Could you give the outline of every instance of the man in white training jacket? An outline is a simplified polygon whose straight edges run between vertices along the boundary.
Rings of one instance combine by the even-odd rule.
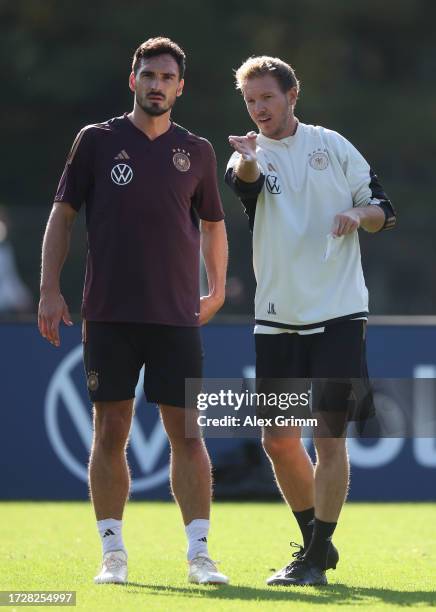
[[[293,115],[300,88],[292,66],[277,58],[263,56],[249,58],[236,72],[236,85],[243,95],[249,115],[260,131],[241,136],[230,136],[229,141],[235,150],[228,164],[225,180],[243,203],[253,235],[253,262],[257,285],[255,304],[256,375],[258,390],[266,389],[267,382],[276,379],[368,379],[365,349],[365,332],[368,313],[368,294],[361,266],[358,228],[374,233],[395,226],[396,214],[376,175],[359,152],[340,134],[322,127],[303,124]],[[328,584],[325,571],[336,566],[340,556],[331,541],[348,490],[349,470],[345,433],[348,420],[364,418],[362,414],[349,412],[349,385],[329,382],[314,409],[324,425],[314,432],[317,459],[315,469],[301,441],[301,428],[289,427],[285,433],[273,426],[263,429],[263,444],[272,464],[281,493],[293,512],[302,532],[303,543],[291,563],[268,579],[270,585]]]

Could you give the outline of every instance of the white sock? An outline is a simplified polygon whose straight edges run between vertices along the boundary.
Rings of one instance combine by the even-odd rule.
[[[190,561],[200,554],[208,555],[207,537],[209,531],[210,521],[205,519],[195,519],[184,528],[188,539],[187,559]]]
[[[122,537],[122,520],[118,520],[111,518],[97,521],[97,525],[101,540],[103,552],[103,555],[111,551],[122,550],[127,554]]]

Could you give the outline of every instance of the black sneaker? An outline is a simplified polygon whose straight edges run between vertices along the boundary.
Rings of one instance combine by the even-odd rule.
[[[267,584],[271,586],[308,586],[327,585],[328,583],[325,572],[304,558],[299,558],[285,568],[268,579]]]
[[[331,542],[329,549],[327,557],[327,565],[326,570],[331,569],[336,569],[337,564],[339,560],[339,554],[337,548]],[[305,551],[304,547],[295,542],[290,541],[290,546],[299,549],[292,553],[292,557],[296,560],[301,560],[303,557]]]
[[[290,541],[290,546],[299,549],[292,553],[293,560],[286,566],[273,575],[267,580],[267,584],[272,585],[278,585],[283,583],[276,581],[280,580],[290,572],[293,565],[303,560],[305,550],[304,547],[295,542]],[[335,569],[339,560],[339,554],[337,549],[331,542],[327,558],[327,565],[326,569]]]

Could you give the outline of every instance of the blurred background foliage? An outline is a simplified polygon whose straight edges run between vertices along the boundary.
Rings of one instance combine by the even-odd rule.
[[[0,68],[2,80],[2,150],[0,204],[7,206],[11,223],[10,234],[21,275],[37,297],[42,233],[65,159],[74,137],[82,126],[118,115],[131,109],[132,101],[127,82],[132,54],[140,42],[154,35],[168,35],[182,45],[188,56],[185,92],[174,109],[174,119],[192,131],[208,138],[216,148],[230,243],[229,295],[224,314],[251,315],[254,284],[251,268],[251,246],[247,223],[238,203],[221,181],[230,151],[226,136],[253,129],[241,98],[234,88],[233,70],[251,54],[277,55],[293,65],[303,85],[296,114],[303,122],[323,125],[340,132],[355,144],[378,173],[400,216],[397,230],[374,236],[362,236],[363,259],[373,314],[434,314],[436,310],[435,236],[436,220],[435,206],[436,66],[435,28],[436,3],[429,0],[327,0],[253,0],[245,4],[226,0],[148,1],[82,0],[0,0]],[[79,312],[86,240],[82,219],[78,222],[61,286],[73,312]]]

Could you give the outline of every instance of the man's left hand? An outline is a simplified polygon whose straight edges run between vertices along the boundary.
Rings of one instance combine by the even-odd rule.
[[[213,295],[211,295],[200,297],[200,309],[199,324],[203,325],[209,322],[215,315],[222,306],[225,300]]]
[[[357,230],[360,226],[360,217],[358,211],[351,209],[353,210],[348,210],[336,215],[334,221],[332,231],[333,236],[338,237],[349,234]]]

